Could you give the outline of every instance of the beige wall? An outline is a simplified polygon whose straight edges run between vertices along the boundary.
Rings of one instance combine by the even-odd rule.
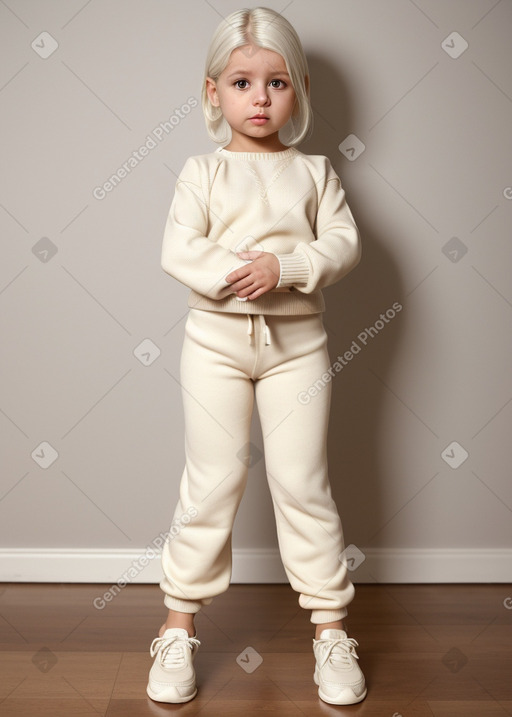
[[[198,100],[206,45],[221,18],[244,4],[233,2],[34,2],[10,0],[0,6],[2,133],[0,308],[2,353],[0,419],[2,461],[0,507],[3,579],[115,580],[123,566],[169,527],[183,465],[183,432],[178,368],[188,291],[160,270],[161,240],[176,178],[187,156],[215,150],[206,133]],[[329,156],[343,182],[364,242],[364,260],[350,276],[325,292],[329,307],[325,317],[333,360],[352,346],[355,355],[335,377],[329,450],[331,479],[347,539],[367,558],[354,573],[354,580],[509,580],[511,572],[512,483],[510,479],[511,359],[512,78],[511,57],[512,3],[489,0],[366,0],[362,1],[294,0],[283,11],[301,36],[310,64],[316,134],[300,150]],[[235,580],[273,580],[281,576],[271,504],[261,459],[254,465],[234,530]],[[99,189],[152,135],[148,150],[110,193]],[[159,562],[132,579],[159,579]],[[378,318],[397,303],[402,307],[387,323]],[[254,421],[253,442],[261,447],[258,422]],[[284,3],[265,0],[265,5],[281,10]],[[158,127],[167,120],[174,123],[168,133]]]

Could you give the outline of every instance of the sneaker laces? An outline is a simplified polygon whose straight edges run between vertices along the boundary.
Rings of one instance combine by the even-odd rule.
[[[150,647],[150,654],[152,658],[159,652],[159,659],[162,666],[168,668],[180,669],[186,665],[186,657],[185,648],[187,647],[192,651],[201,645],[200,641],[193,637],[185,639],[176,635],[172,637],[158,637],[153,640]]]
[[[322,668],[329,659],[334,668],[349,668],[351,665],[351,658],[359,659],[354,647],[358,647],[358,642],[353,638],[338,638],[334,639],[327,639],[315,640],[315,644],[320,645],[323,653],[318,667]]]

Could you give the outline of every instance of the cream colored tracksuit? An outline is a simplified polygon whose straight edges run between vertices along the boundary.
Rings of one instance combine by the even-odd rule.
[[[184,612],[195,612],[229,587],[231,572],[231,534],[236,513],[246,485],[248,470],[246,457],[254,398],[257,404],[262,430],[266,468],[275,514],[280,551],[284,567],[292,588],[300,593],[299,605],[312,611],[312,623],[324,623],[342,618],[347,614],[346,605],[353,599],[354,589],[340,556],[344,548],[341,523],[331,492],[327,473],[326,443],[330,396],[330,383],[305,406],[296,396],[315,382],[328,368],[327,339],[320,314],[290,317],[235,314],[191,309],[187,319],[181,364],[181,377],[186,433],[186,465],[181,481],[179,501],[174,516],[177,522],[191,508],[195,508],[194,517],[165,544],[162,560],[165,576],[160,585],[166,594],[164,601],[167,607]]]
[[[191,289],[181,364],[181,383],[184,409],[186,462],[173,522],[182,528],[170,532],[162,553],[164,604],[173,610],[194,613],[228,588],[232,572],[231,538],[234,519],[246,485],[251,418],[255,398],[262,428],[267,475],[273,503],[282,561],[292,588],[300,593],[299,605],[312,611],[311,622],[319,624],[344,618],[355,591],[340,557],[344,548],[341,522],[331,494],[327,467],[326,448],[331,382],[306,405],[297,398],[325,373],[330,365],[321,313],[325,307],[321,289],[341,279],[358,263],[361,251],[359,235],[338,177],[328,159],[320,155],[306,155],[293,148],[273,153],[232,152],[221,148],[215,152],[188,158],[178,180],[165,231],[162,252],[162,268]],[[238,301],[225,277],[243,263],[236,252],[254,249],[275,253],[281,267],[277,288],[250,302]]]

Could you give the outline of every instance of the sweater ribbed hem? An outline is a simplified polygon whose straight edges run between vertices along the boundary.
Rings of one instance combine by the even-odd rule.
[[[306,285],[309,277],[309,267],[306,257],[302,254],[293,254],[276,255],[280,264],[280,278],[277,287],[284,287],[296,285]]]
[[[347,608],[342,608],[337,610],[312,610],[311,619],[310,621],[314,624],[322,624],[336,621],[341,620],[347,616],[348,612]]]
[[[304,294],[298,291],[280,292],[268,292],[252,301],[239,301],[234,294],[220,300],[214,300],[191,290],[188,300],[188,306],[195,309],[243,314],[286,315],[286,316],[303,315],[318,313],[325,311],[325,302],[321,291],[317,291],[310,294]]]

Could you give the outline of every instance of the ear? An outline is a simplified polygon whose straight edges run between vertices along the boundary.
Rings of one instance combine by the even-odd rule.
[[[217,92],[216,83],[212,78],[208,77],[206,79],[206,89],[207,95],[212,105],[216,107],[220,106]]]

